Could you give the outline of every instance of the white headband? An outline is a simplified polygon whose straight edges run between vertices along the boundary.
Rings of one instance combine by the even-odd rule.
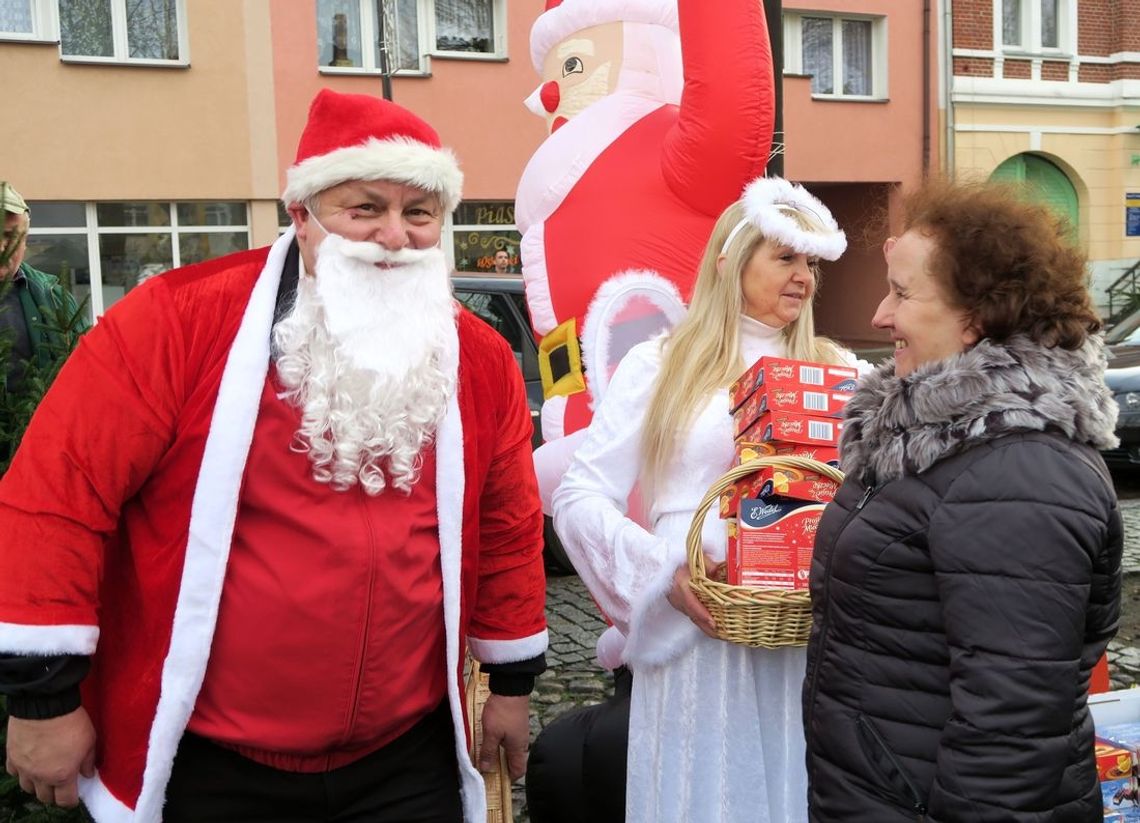
[[[825,205],[801,186],[777,177],[763,177],[755,180],[746,187],[742,198],[745,216],[730,232],[722,247],[721,254],[726,254],[732,242],[744,226],[750,223],[755,226],[765,238],[784,244],[796,251],[831,261],[838,259],[846,249],[846,237]],[[819,231],[804,231],[789,212],[808,213],[819,226]]]

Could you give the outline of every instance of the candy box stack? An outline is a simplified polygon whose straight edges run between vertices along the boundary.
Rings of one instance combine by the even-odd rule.
[[[793,591],[807,588],[813,540],[824,505],[833,499],[838,484],[831,478],[808,469],[780,466],[764,468],[739,480],[721,494],[718,507],[729,528],[726,574],[728,584]],[[797,456],[837,465],[842,411],[855,386],[858,371],[850,367],[764,356],[749,368],[730,388],[734,433],[737,443],[734,465],[739,465],[761,456]]]

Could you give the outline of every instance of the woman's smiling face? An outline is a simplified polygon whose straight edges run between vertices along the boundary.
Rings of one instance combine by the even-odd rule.
[[[888,293],[879,306],[872,320],[873,326],[889,331],[895,346],[895,374],[903,378],[923,364],[941,360],[966,350],[978,341],[979,336],[961,310],[951,305],[946,299],[941,285],[929,271],[936,249],[934,238],[912,229],[898,238],[890,238],[883,247],[888,266]]]

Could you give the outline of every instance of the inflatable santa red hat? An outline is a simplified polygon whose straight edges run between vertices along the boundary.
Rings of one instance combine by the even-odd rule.
[[[409,110],[389,101],[367,95],[343,94],[322,88],[311,104],[306,125],[300,139],[295,162],[286,172],[287,184],[281,198],[285,203],[298,202],[338,184],[353,180],[387,180],[407,184],[439,195],[447,212],[453,211],[461,197],[463,177],[454,154],[442,146],[438,134],[430,125]]]
[[[541,75],[545,58],[550,49],[571,34],[589,27],[614,22],[626,22],[652,24],[667,27],[675,32],[679,30],[676,0],[546,0],[545,11],[538,17],[531,30],[531,56],[535,68]]]

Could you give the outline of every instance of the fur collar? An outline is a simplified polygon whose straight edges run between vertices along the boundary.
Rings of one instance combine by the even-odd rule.
[[[1118,407],[1103,379],[1106,359],[1101,338],[1092,336],[1076,351],[1041,346],[1022,336],[1016,336],[1000,344],[985,339],[969,350],[940,361],[924,365],[903,379],[895,375],[893,359],[861,378],[853,399],[847,404],[841,446],[843,470],[867,485],[881,484],[908,474],[919,474],[940,460],[996,438],[1017,432],[1054,431],[1073,441],[1102,449],[1117,446],[1114,430]]]

